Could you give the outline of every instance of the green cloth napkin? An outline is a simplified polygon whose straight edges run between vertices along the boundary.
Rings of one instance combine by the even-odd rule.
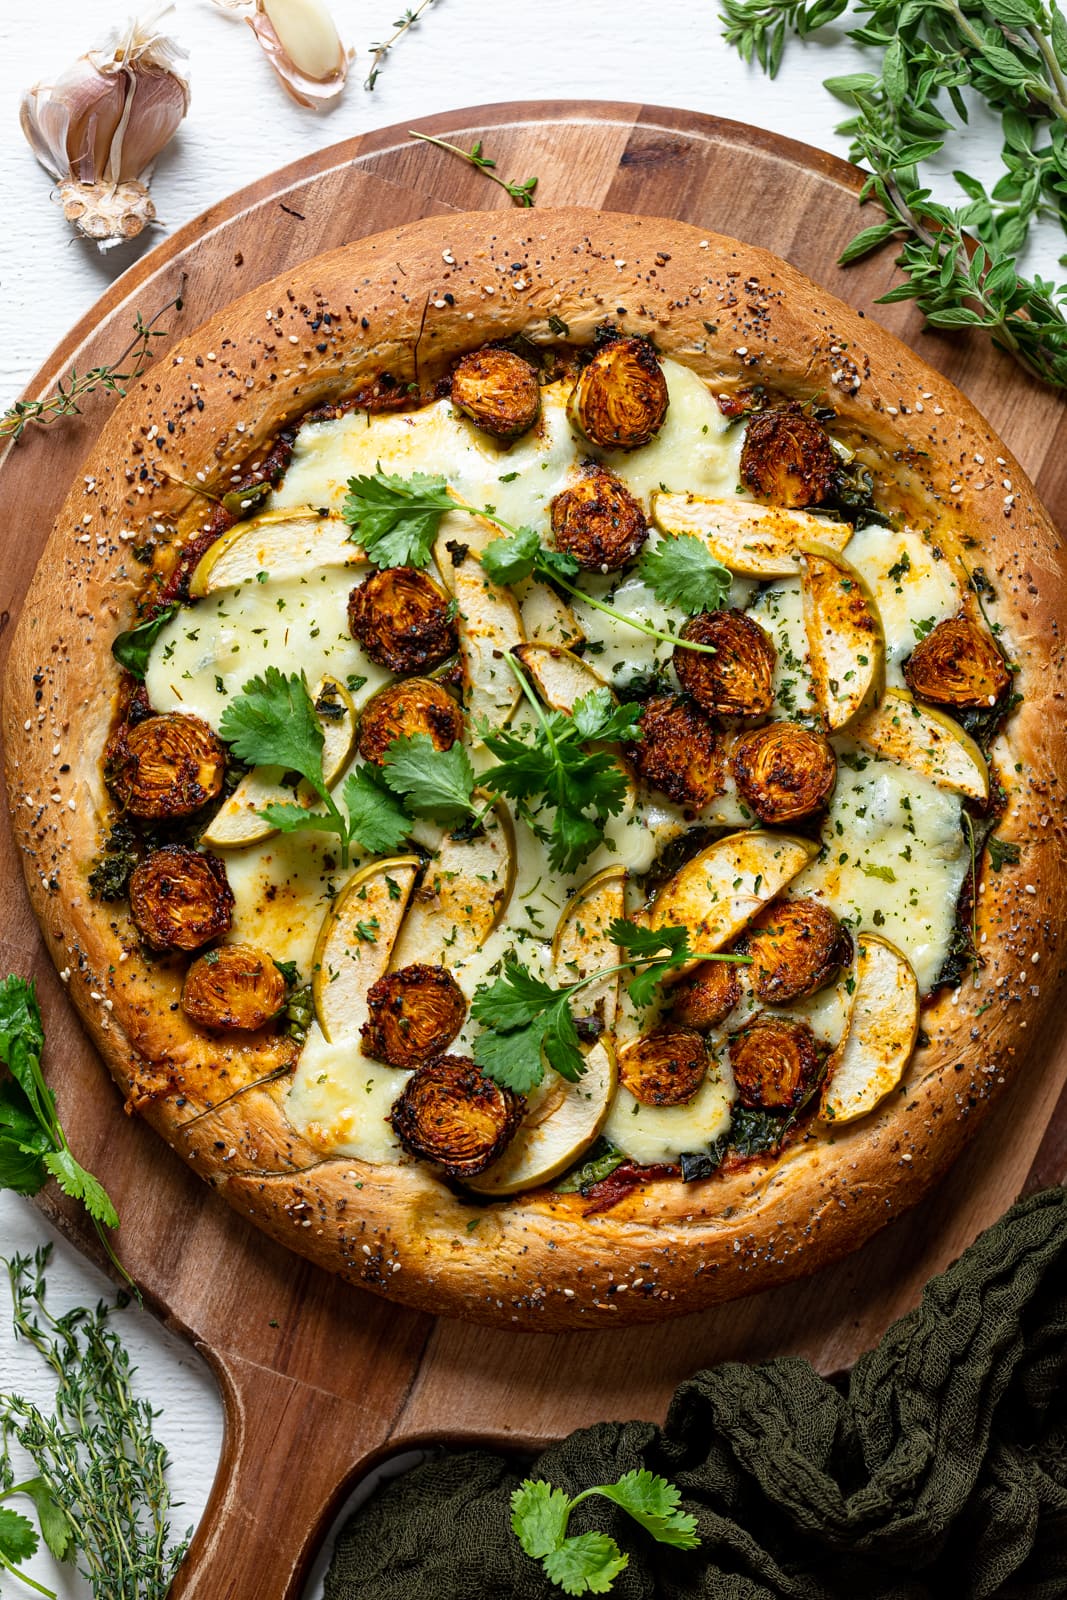
[[[920,1305],[889,1328],[878,1347],[861,1357],[840,1389],[799,1358],[784,1357],[758,1367],[732,1363],[698,1373],[676,1390],[663,1429],[645,1422],[604,1423],[574,1433],[548,1450],[527,1471],[488,1451],[464,1450],[424,1464],[386,1485],[349,1520],[338,1540],[325,1588],[326,1600],[548,1600],[561,1594],[520,1548],[510,1528],[508,1496],[523,1476],[543,1477],[571,1494],[640,1466],[666,1476],[682,1488],[684,1508],[697,1514],[701,1548],[685,1553],[657,1545],[611,1504],[596,1497],[574,1512],[569,1533],[598,1529],[611,1533],[631,1559],[611,1590],[617,1600],[778,1600],[986,1600],[1063,1600],[1067,1595],[1067,1190],[1053,1188],[1018,1203],[947,1271],[927,1284]]]

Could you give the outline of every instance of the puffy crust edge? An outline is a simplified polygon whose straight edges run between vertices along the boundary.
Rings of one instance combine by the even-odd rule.
[[[240,298],[158,361],[113,413],[64,504],[22,609],[5,684],[4,725],[10,802],[30,894],[50,952],[114,1078],[162,1136],[235,1207],[273,1237],[357,1283],[414,1306],[478,1321],[545,1330],[654,1320],[767,1287],[815,1269],[854,1248],[925,1192],[963,1148],[997,1089],[1016,1072],[1061,975],[1065,830],[1058,798],[1064,758],[1062,611],[1066,594],[1055,532],[1018,466],[964,397],[897,341],[767,252],[675,222],[574,209],[520,214],[469,213],[412,224],[324,255]],[[607,1214],[584,1218],[581,1198],[541,1193],[486,1207],[471,1234],[472,1207],[418,1166],[373,1167],[345,1158],[321,1159],[285,1122],[279,1092],[293,1047],[267,1036],[210,1045],[175,1011],[180,974],[142,962],[124,912],[88,900],[84,876],[107,804],[98,763],[119,684],[109,645],[145,580],[129,545],[153,521],[194,531],[210,509],[187,485],[223,483],[287,422],[386,370],[403,382],[430,383],[458,352],[518,331],[545,341],[559,337],[558,318],[579,341],[605,320],[651,337],[714,385],[761,381],[802,398],[821,391],[883,458],[913,516],[939,522],[939,543],[987,569],[1025,698],[994,750],[1009,804],[998,833],[1022,845],[1022,863],[986,876],[977,914],[987,962],[980,982],[940,996],[923,1013],[929,1043],[916,1054],[901,1092],[861,1123],[800,1140],[779,1160],[693,1185],[658,1184],[636,1191]]]

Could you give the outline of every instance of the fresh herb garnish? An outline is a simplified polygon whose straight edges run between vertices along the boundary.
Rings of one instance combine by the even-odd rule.
[[[467,750],[459,741],[446,750],[437,750],[428,734],[421,733],[392,739],[384,755],[383,779],[395,793],[403,796],[408,809],[416,815],[430,817],[444,823],[459,823],[470,815],[475,776]]]
[[[475,990],[470,1015],[486,1030],[474,1041],[473,1058],[486,1075],[518,1093],[527,1093],[543,1080],[545,1058],[561,1077],[576,1083],[586,1069],[571,1008],[574,997],[590,984],[619,972],[637,973],[627,986],[636,1005],[643,1007],[650,1004],[653,990],[668,972],[693,959],[709,959],[748,964],[751,958],[730,954],[698,955],[690,949],[686,928],[670,926],[655,930],[642,928],[626,919],[615,919],[607,930],[610,940],[631,953],[625,961],[598,971],[559,989],[533,976],[525,966],[515,960],[504,960],[502,975]]]
[[[995,836],[991,835],[986,842],[992,870],[999,873],[1005,865],[1017,865],[1021,859],[1021,850],[1020,845],[1012,841],[1003,840]]]
[[[484,154],[482,141],[476,141],[469,151],[436,137],[409,129],[409,136],[435,146],[462,159],[482,172],[507,193],[519,208],[531,208],[535,205],[534,195],[538,182],[537,176],[518,182],[509,182],[495,171],[496,161]]]
[[[720,608],[727,599],[732,581],[732,574],[713,558],[703,541],[691,534],[663,536],[655,548],[645,548],[636,573],[648,586],[662,604],[677,607],[691,615]]]
[[[152,648],[163,629],[179,609],[177,603],[165,607],[154,617],[118,634],[112,642],[112,655],[138,681],[144,681]]]
[[[420,0],[419,4],[405,10],[401,17],[394,23],[394,33],[383,42],[374,42],[369,45],[371,56],[371,65],[363,87],[369,91],[373,90],[390,51],[408,32],[416,26],[423,15],[436,0]]]
[[[558,1193],[582,1193],[608,1176],[627,1159],[624,1153],[602,1135],[576,1166],[571,1169],[565,1177],[551,1185]]]
[[[680,1549],[694,1549],[700,1544],[695,1516],[680,1509],[681,1493],[675,1485],[645,1469],[633,1469],[613,1484],[594,1486],[572,1497],[543,1480],[526,1480],[511,1494],[511,1525],[526,1555],[541,1562],[547,1578],[570,1596],[609,1592],[615,1578],[628,1566],[629,1558],[610,1535],[593,1532],[567,1537],[569,1518],[577,1506],[594,1495],[606,1498],[629,1515],[658,1542]]]

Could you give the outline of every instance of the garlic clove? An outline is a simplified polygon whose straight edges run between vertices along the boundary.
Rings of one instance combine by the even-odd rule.
[[[242,16],[252,30],[276,74],[291,97],[304,107],[317,108],[336,98],[344,90],[351,53],[342,44],[325,0],[213,0],[217,7]]]

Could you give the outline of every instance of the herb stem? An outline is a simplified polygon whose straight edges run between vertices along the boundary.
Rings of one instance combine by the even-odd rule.
[[[443,139],[414,130],[408,129],[410,137],[430,144],[459,157],[477,169],[506,192],[519,208],[532,208],[535,204],[532,191],[537,187],[538,178],[534,177],[521,182],[510,182],[495,172],[496,161],[483,155],[481,141],[476,142],[469,152]]]
[[[416,26],[423,15],[436,0],[423,0],[413,9],[408,9],[394,25],[395,32],[384,42],[371,44],[369,48],[372,52],[371,65],[364,83],[364,88],[369,91],[373,91],[388,54],[404,35]]]
[[[0,1550],[0,1564],[18,1580],[25,1585],[51,1600],[58,1600],[56,1593],[36,1581],[26,1573],[16,1568]]]
[[[1060,118],[1067,121],[1067,82],[1050,42],[1038,28],[1031,26],[1026,30],[1037,46],[1048,69],[1056,93],[1050,93],[1048,103]],[[1037,86],[1033,85],[1030,92],[1035,94]]]

